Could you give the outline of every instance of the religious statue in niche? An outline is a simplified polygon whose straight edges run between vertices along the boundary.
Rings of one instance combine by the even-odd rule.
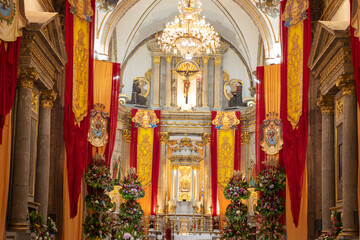
[[[233,95],[230,99],[229,103],[229,107],[241,106],[245,106],[242,99],[242,86],[244,84],[240,81],[238,81],[234,84],[236,84],[236,88],[234,92],[233,90],[231,93]]]
[[[184,93],[185,103],[188,104],[189,93],[190,83],[191,78],[193,78],[199,71],[198,67],[192,62],[188,61],[184,61],[179,64],[176,71],[180,76],[180,77],[183,81],[184,87]]]
[[[135,78],[133,82],[133,86],[132,90],[131,101],[128,103],[133,104],[134,104],[146,106],[147,101],[146,97],[141,95],[142,90],[141,92],[140,82],[139,78]]]

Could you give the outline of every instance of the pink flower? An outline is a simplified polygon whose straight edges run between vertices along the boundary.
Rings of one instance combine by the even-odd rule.
[[[129,233],[125,233],[123,236],[124,239],[130,239],[131,238],[131,234]]]

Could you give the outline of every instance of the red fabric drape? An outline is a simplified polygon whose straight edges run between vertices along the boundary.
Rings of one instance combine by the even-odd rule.
[[[288,28],[284,26],[284,23],[281,24],[281,42],[282,50],[281,73],[281,87],[282,91],[281,98],[281,111],[280,115],[283,123],[283,136],[284,140],[283,149],[281,152],[283,162],[288,180],[290,194],[291,208],[295,226],[297,226],[299,217],[302,192],[303,175],[304,173],[306,157],[308,121],[308,98],[309,76],[309,69],[307,65],[311,44],[310,10],[307,11],[308,17],[304,22],[304,32],[303,55],[303,97],[302,114],[297,128],[293,129],[292,125],[287,119],[287,70]],[[283,12],[287,1],[282,1],[281,6]]]
[[[154,128],[153,149],[153,155],[152,176],[152,186],[151,207],[151,215],[155,215],[156,213],[157,198],[158,186],[159,173],[160,161],[160,146],[161,128],[161,124],[160,126],[161,120],[161,112],[160,110],[156,110],[154,111],[159,121],[159,122],[158,126]]]
[[[356,85],[357,93],[357,99],[359,105],[360,103],[360,42],[358,38],[354,36],[354,28],[352,27],[350,27],[351,37],[351,48],[353,64],[354,72],[354,77]],[[352,8],[353,0],[350,0],[350,16],[352,16],[352,13],[353,9]],[[356,8],[355,10],[353,11],[356,11]]]
[[[20,47],[20,43],[21,39],[19,36],[15,42],[5,42],[0,40],[0,144],[2,144],[2,130],[4,126],[5,120],[6,115],[9,113],[13,106],[15,95],[15,91],[17,83],[18,66],[18,62]],[[7,48],[5,46],[7,43]]]
[[[106,146],[105,154],[106,164],[109,168],[110,167],[111,159],[113,152],[115,141],[117,125],[118,107],[119,102],[118,99],[120,88],[120,64],[118,63],[113,63],[112,79],[113,77],[112,83],[111,102],[110,109],[109,130],[109,140]]]
[[[212,212],[213,210],[212,215],[215,216],[217,215],[217,130],[215,129],[215,125],[211,124],[211,140],[210,144],[211,148],[211,178],[212,198],[212,208],[213,206]],[[211,115],[212,115],[211,122],[215,119],[217,112],[212,110]]]
[[[234,158],[234,170],[241,170],[241,124],[240,122],[237,126],[237,127],[235,130],[235,141]],[[241,118],[240,111],[236,111],[235,113],[236,117],[240,120]]]
[[[81,189],[81,184],[84,168],[87,161],[88,145],[87,137],[89,125],[89,114],[93,104],[93,50],[94,24],[90,25],[89,63],[88,104],[88,115],[80,124],[80,126],[75,125],[74,116],[72,111],[73,65],[73,16],[70,12],[70,4],[66,0],[66,17],[65,21],[66,41],[66,49],[68,60],[66,67],[65,94],[64,135],[67,157],[67,161],[70,207],[70,217],[73,218],[77,215],[77,208],[79,196]],[[95,10],[95,1],[92,0],[92,6]]]
[[[265,100],[264,95],[265,97],[264,88],[264,67],[262,66],[257,68],[256,72],[257,76],[257,80],[259,81],[257,84],[256,91],[257,89],[256,96],[256,127],[255,125],[256,131],[255,139],[256,145],[255,149],[256,151],[256,176],[263,168],[264,170],[264,165],[263,163],[265,159],[265,155],[264,151],[261,150],[260,143],[261,129],[260,127],[262,123],[265,118]]]
[[[138,130],[135,126],[135,124],[131,119],[131,134],[130,159],[130,167],[137,168],[137,148],[138,134]],[[132,118],[135,116],[138,110],[139,109],[132,109]]]

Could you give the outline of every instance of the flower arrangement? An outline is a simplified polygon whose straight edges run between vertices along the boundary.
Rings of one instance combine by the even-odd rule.
[[[43,217],[41,213],[37,211],[33,211],[29,213],[30,229],[33,234],[34,232],[36,236],[35,240],[50,240],[51,238],[51,234],[55,234],[57,231],[56,225],[54,221],[49,217],[47,219],[47,224],[44,223]]]
[[[93,162],[88,168],[85,174],[85,179],[88,186],[96,191],[97,190],[105,190],[109,192],[114,189],[114,184],[112,180],[110,172],[105,162],[105,157],[102,155],[96,155],[93,160]]]
[[[250,228],[247,221],[248,206],[241,202],[242,199],[246,199],[250,197],[250,192],[248,189],[249,186],[246,180],[239,171],[234,171],[233,175],[230,179],[224,190],[224,194],[226,199],[230,199],[231,201],[226,210],[225,217],[226,215],[226,224],[223,231],[222,239],[231,239],[244,240],[249,238],[250,234]]]
[[[109,236],[111,236],[112,228],[114,224],[111,219],[108,212],[113,206],[110,198],[105,191],[110,191],[115,187],[111,178],[110,172],[105,163],[105,157],[102,155],[96,155],[93,160],[93,162],[88,168],[86,172],[85,177],[87,183],[89,187],[89,192],[85,200],[86,206],[89,211],[88,217],[86,215],[85,221],[83,225],[83,230],[89,239],[103,239]]]
[[[260,197],[257,202],[256,210],[261,216],[259,219],[257,226],[257,235],[258,239],[269,240],[280,239],[284,233],[284,228],[280,221],[280,217],[284,214],[285,210],[285,202],[283,198],[279,196],[279,192],[286,187],[286,177],[284,172],[280,168],[274,167],[268,167],[259,173],[257,180],[256,188],[255,189],[260,192]]]
[[[234,174],[232,178],[230,178],[229,182],[226,186],[224,190],[224,194],[225,198],[229,200],[238,201],[242,199],[248,199],[250,195],[250,191],[248,191],[249,186],[248,182],[244,179],[241,173],[237,171],[234,171]]]
[[[139,198],[143,198],[145,193],[142,187],[134,168],[130,168],[128,174],[128,176],[126,176],[120,181],[120,185],[121,187],[119,191],[122,196],[125,200],[135,200]]]
[[[120,208],[119,221],[113,229],[113,235],[117,239],[125,239],[138,240],[143,239],[144,235],[142,228],[143,228],[143,224],[142,217],[144,216],[144,212],[138,202],[136,202],[136,199],[142,198],[145,194],[134,168],[130,168],[128,171],[128,175],[123,177],[123,178],[120,182],[120,187],[119,192],[126,201],[121,204]]]
[[[331,231],[326,234],[323,239],[329,240],[333,240],[337,239],[342,232],[343,228],[341,213],[336,210],[335,210],[331,217],[332,227],[331,226]]]

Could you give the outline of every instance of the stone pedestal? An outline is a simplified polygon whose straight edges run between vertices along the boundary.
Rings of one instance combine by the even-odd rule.
[[[38,136],[37,152],[36,173],[35,197],[35,201],[40,204],[39,209],[45,220],[47,219],[49,184],[50,160],[50,134],[51,110],[53,106],[53,103],[56,98],[56,93],[51,90],[45,90],[41,91],[41,95],[39,115]]]
[[[318,100],[318,106],[320,107],[322,115],[322,176],[322,232],[325,233],[329,232],[331,228],[331,213],[330,208],[335,206],[335,169],[334,140],[334,96],[326,96],[322,95]]]
[[[358,236],[358,227],[354,223],[354,210],[358,209],[357,202],[357,182],[358,178],[357,173],[358,169],[357,146],[357,110],[356,112],[357,102],[355,88],[355,83],[352,75],[342,75],[336,83],[337,87],[342,91],[343,95],[343,147],[343,153],[342,157],[343,163],[342,173],[343,179],[343,233],[342,235],[343,239],[352,239],[356,236]]]
[[[11,185],[11,201],[8,230],[27,231],[29,227],[27,219],[28,202],[29,180],[30,158],[31,127],[32,95],[32,90],[34,86],[34,81],[37,81],[39,75],[33,68],[21,69],[20,68],[18,88],[18,99],[17,103],[15,137],[14,147],[13,170]]]

